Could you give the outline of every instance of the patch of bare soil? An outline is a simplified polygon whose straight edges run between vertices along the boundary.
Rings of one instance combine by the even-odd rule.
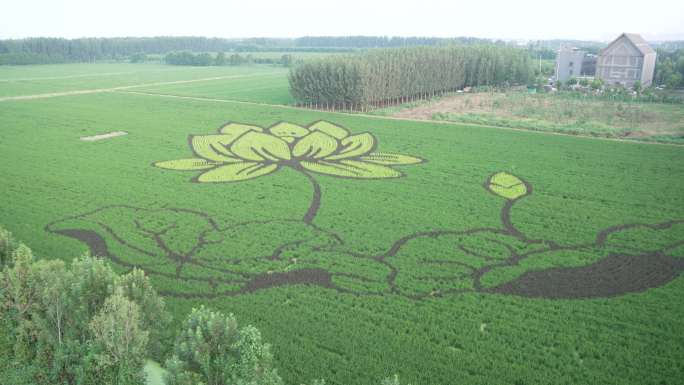
[[[416,107],[404,109],[392,114],[393,117],[413,119],[417,119],[430,120],[435,113],[481,113],[492,112],[492,107],[495,101],[505,97],[504,93],[479,93],[475,94],[465,94],[448,97],[444,97],[436,101],[424,104]]]
[[[536,298],[563,299],[574,299],[618,296],[627,293],[642,292],[646,290],[664,285],[677,277],[684,268],[684,260],[655,253],[651,255],[630,256],[612,255],[588,266],[576,267],[553,268],[545,270],[528,272],[517,279],[490,290],[494,292]]]
[[[124,131],[114,131],[116,132],[111,132],[92,136],[88,136],[80,137],[80,140],[85,141],[98,141],[120,136],[127,135],[128,133]]]

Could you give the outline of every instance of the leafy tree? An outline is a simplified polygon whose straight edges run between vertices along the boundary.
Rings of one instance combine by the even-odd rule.
[[[12,352],[10,366],[24,373],[31,373],[30,382],[36,384],[81,384],[102,383],[135,384],[142,374],[142,359],[152,353],[148,349],[149,336],[154,335],[158,344],[159,334],[150,333],[146,328],[165,327],[168,317],[165,313],[163,303],[141,272],[136,270],[119,278],[103,260],[87,256],[75,259],[68,267],[63,261],[43,259],[35,262],[28,246],[20,245],[13,251],[11,268],[5,268],[0,277],[0,320],[6,332],[3,345]],[[11,370],[2,374],[14,377],[18,372]],[[110,382],[101,382],[104,377]]]
[[[601,79],[595,78],[591,83],[591,88],[594,90],[598,90],[602,88],[603,86],[603,82]]]
[[[231,385],[235,384],[254,385],[280,385],[282,381],[272,363],[273,359],[270,349],[270,345],[263,342],[260,332],[252,326],[239,328],[236,319],[232,314],[226,315],[203,308],[193,309],[184,322],[181,331],[176,340],[172,357],[165,363],[168,371],[167,385],[174,385]]]
[[[664,85],[670,88],[676,88],[684,86],[684,49],[679,49],[672,51],[666,51],[658,48],[654,80],[657,85]]]
[[[31,315],[37,306],[41,283],[33,268],[33,254],[29,248],[22,244],[12,253],[12,268],[4,270],[2,274],[2,302],[1,300],[3,322],[11,332],[14,338],[12,342],[14,355],[17,361],[26,361],[32,359],[34,355],[31,347],[37,337]]]
[[[231,66],[235,66],[240,65],[244,63],[244,60],[242,56],[236,53],[233,53],[229,58],[229,63]]]
[[[13,252],[18,246],[11,233],[4,228],[0,227],[0,271],[5,266],[9,265],[11,258]]]
[[[683,85],[684,83],[684,77],[682,74],[678,73],[674,73],[670,75],[669,75],[665,81],[665,85],[669,88],[674,89],[679,87]]]
[[[216,56],[214,64],[217,66],[222,66],[226,65],[227,61],[225,53],[222,51],[221,51]]]
[[[281,56],[280,62],[283,66],[288,67],[289,67],[293,64],[294,60],[293,61],[293,56],[289,54],[285,54]]]
[[[166,342],[170,343],[172,337],[171,332],[168,327],[171,321],[170,315],[165,309],[165,303],[153,287],[149,279],[142,270],[135,268],[132,271],[120,277],[117,282],[117,287],[124,296],[138,305],[141,311],[141,324],[142,328],[149,331],[148,351],[152,357],[161,360],[166,350],[164,347]]]
[[[132,63],[142,63],[146,61],[147,61],[147,56],[143,53],[138,53],[131,55],[129,60],[131,64]]]
[[[116,385],[143,384],[145,379],[143,368],[147,352],[148,332],[144,328],[140,308],[136,303],[130,300],[123,294],[122,290],[118,290],[115,294],[106,299],[100,312],[91,320],[89,327],[92,337],[89,348],[91,351],[87,368],[87,379],[93,383],[99,383]]]
[[[362,108],[368,105],[382,105],[416,99],[427,99],[441,93],[460,89],[466,86],[504,86],[512,84],[528,84],[533,72],[529,57],[525,50],[507,47],[483,46],[451,46],[447,47],[419,47],[373,50],[360,55],[349,56],[339,55],[303,62],[290,71],[289,80],[291,93],[299,103],[329,106],[336,108]]]

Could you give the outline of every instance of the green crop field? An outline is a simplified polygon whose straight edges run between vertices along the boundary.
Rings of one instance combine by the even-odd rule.
[[[281,79],[280,83],[284,84],[284,92],[287,93],[287,68],[269,65],[207,67],[173,66],[161,64],[133,64],[121,63],[103,64],[88,64],[43,65],[21,66],[0,66],[0,98],[27,95],[122,87],[130,87],[134,89],[157,86],[164,83],[190,81],[222,81],[225,88],[244,87],[244,83],[233,84],[232,81],[248,78],[254,79],[258,83],[261,77],[273,80]]]
[[[279,372],[289,385],[325,378],[331,384],[372,384],[395,373],[410,384],[679,384],[684,370],[684,276],[684,147],[565,136],[468,125],[309,111],[276,104],[288,102],[286,70],[277,67],[193,68],[152,65],[71,65],[67,66],[0,68],[1,95],[24,95],[237,75],[255,77],[148,86],[79,95],[0,101],[0,224],[28,243],[39,257],[69,260],[87,251],[106,257],[120,273],[141,266],[164,296],[177,322],[200,303],[236,315],[241,324],[255,324],[273,346]],[[78,138],[120,131],[127,135],[85,142]],[[129,66],[136,75],[105,75]],[[19,82],[16,78],[80,76]]]
[[[157,85],[137,87],[133,90],[137,92],[157,93],[196,97],[214,98],[277,104],[291,104],[293,100],[288,90],[287,72],[281,68],[276,71],[242,76],[203,82]]]

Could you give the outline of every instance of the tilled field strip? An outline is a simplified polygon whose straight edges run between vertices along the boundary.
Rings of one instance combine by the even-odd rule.
[[[143,87],[181,84],[199,82],[238,78],[243,78],[262,77],[268,75],[280,74],[278,72],[269,72],[265,73],[248,75],[233,75],[213,77],[195,79],[160,82],[146,83],[106,88],[89,89],[58,92],[16,96],[0,97],[0,102],[5,101],[38,99],[55,97],[87,94],[108,92],[125,90]]]
[[[511,131],[517,131],[545,135],[549,135],[580,138],[591,140],[598,140],[636,144],[658,145],[682,147],[684,145],[673,143],[667,143],[640,141],[621,139],[587,136],[575,135],[555,132],[541,131],[485,125],[472,123],[462,124],[454,122],[435,120],[408,118],[374,115],[359,113],[351,113],[335,111],[319,111],[324,113],[350,116],[350,115],[372,119],[387,120],[408,121],[424,123],[430,123],[457,126],[461,125]],[[256,102],[242,101],[238,100],[188,96],[138,91],[129,91],[117,89],[112,91],[119,91],[122,93],[180,99],[224,103],[228,103],[261,106],[283,109],[309,111],[318,111],[302,107],[287,105],[273,104]]]

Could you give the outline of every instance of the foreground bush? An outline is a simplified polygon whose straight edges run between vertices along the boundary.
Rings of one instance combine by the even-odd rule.
[[[172,357],[165,363],[168,370],[167,385],[231,385],[235,384],[264,385],[279,385],[283,383],[273,365],[273,358],[269,345],[263,342],[260,332],[254,326],[239,327],[233,314],[225,315],[202,307],[198,309],[193,309],[184,322],[181,331],[176,340]]]
[[[14,239],[11,233],[4,228],[0,227],[0,269],[9,264],[12,254],[16,249],[19,245]]]
[[[0,276],[0,319],[5,350],[11,354],[12,359],[5,362],[0,375],[22,377],[28,384],[144,384],[143,361],[153,353],[150,348],[159,349],[161,334],[150,329],[165,330],[168,320],[163,301],[151,287],[141,271],[135,270],[119,278],[103,260],[86,256],[74,260],[69,268],[60,260],[34,260],[31,249],[21,244],[11,253],[12,266],[5,268]]]

